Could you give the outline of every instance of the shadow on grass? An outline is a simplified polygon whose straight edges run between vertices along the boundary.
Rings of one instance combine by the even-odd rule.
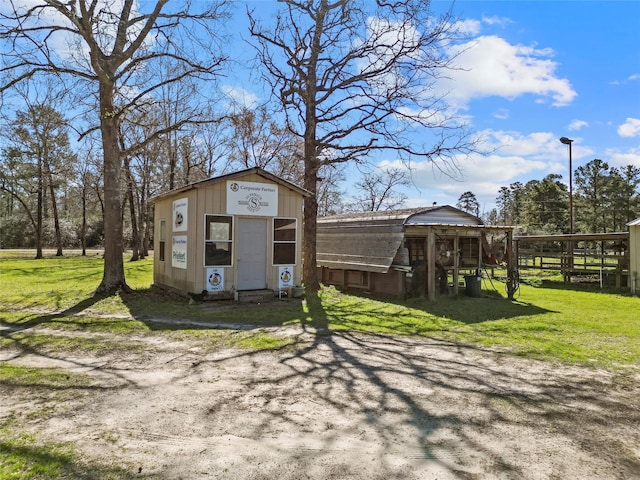
[[[370,310],[372,315],[376,313],[375,309],[368,307],[379,302],[383,305],[393,304],[403,309],[402,313],[390,311],[387,315],[391,324],[395,317],[400,326],[409,326],[414,320],[427,319],[441,325],[443,321],[453,321],[468,324],[475,324],[485,322],[546,314],[555,312],[530,303],[517,300],[511,301],[492,292],[486,293],[481,297],[470,297],[462,295],[456,297],[443,295],[437,296],[433,302],[421,297],[403,299],[396,297],[384,297],[348,292],[352,297],[361,299],[358,305],[354,306],[353,311],[365,311]],[[350,312],[343,312],[347,316]],[[413,333],[421,333],[417,331]]]
[[[13,333],[25,330],[63,318],[76,315],[92,307],[92,306],[108,297],[107,295],[94,295],[86,298],[74,305],[61,311],[55,313],[39,315],[25,315],[29,318],[24,321],[9,323],[0,318],[0,326],[5,327],[0,333],[0,337]]]
[[[143,473],[135,473],[133,468],[129,471],[123,468],[92,464],[85,464],[77,460],[74,454],[68,451],[64,446],[36,445],[26,445],[22,439],[15,441],[6,438],[0,442],[0,455],[3,459],[3,463],[0,467],[0,476],[6,467],[8,478],[70,478],[82,480],[124,479],[141,478],[150,478],[153,476]]]

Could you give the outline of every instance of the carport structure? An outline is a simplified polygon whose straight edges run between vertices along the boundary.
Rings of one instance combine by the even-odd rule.
[[[513,226],[485,226],[479,218],[453,207],[445,205],[378,212],[361,212],[318,218],[317,241],[317,261],[321,271],[320,279],[324,283],[352,289],[361,289],[376,293],[395,295],[424,295],[431,300],[435,299],[437,292],[458,295],[461,276],[465,275],[467,282],[476,279],[484,265],[505,264],[509,272],[513,272],[516,264],[513,252]],[[509,296],[513,296],[513,288],[509,288]]]

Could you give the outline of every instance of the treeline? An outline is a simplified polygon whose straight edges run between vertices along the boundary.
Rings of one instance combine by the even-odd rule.
[[[573,232],[578,233],[602,233],[627,230],[626,223],[640,216],[640,168],[630,165],[623,168],[610,167],[608,163],[600,159],[595,159],[573,171]],[[488,224],[517,225],[524,234],[554,234],[569,233],[571,229],[570,200],[569,190],[559,174],[551,174],[540,180],[532,180],[526,183],[516,182],[500,188],[496,201],[497,208],[487,213],[485,220]]]
[[[82,142],[74,142],[72,135],[78,129],[50,103],[35,103],[2,124],[0,159],[0,245],[4,248],[35,248],[40,259],[43,248],[56,248],[58,255],[62,255],[64,249],[102,247],[104,236],[104,190],[101,151],[98,137],[89,136]],[[254,110],[242,109],[236,114],[228,114],[212,122],[190,126],[155,139],[122,160],[121,177],[125,245],[132,250],[132,259],[145,258],[152,241],[153,208],[150,199],[158,194],[200,180],[242,169],[257,166],[298,184],[302,183],[303,167],[300,141],[273,120],[274,116],[264,106]],[[343,177],[340,169],[328,168],[321,172],[322,180],[318,193],[319,212],[323,214],[341,211],[341,193],[338,186]],[[159,108],[155,113],[148,112],[144,122],[132,117],[121,124],[120,143],[133,143],[147,134],[141,127],[159,129],[166,112]],[[165,109],[175,108],[174,104],[166,102]]]

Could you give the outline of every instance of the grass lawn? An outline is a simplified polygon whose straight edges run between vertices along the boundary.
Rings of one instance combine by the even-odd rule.
[[[220,330],[173,326],[156,322],[156,318],[240,323],[265,326],[308,324],[331,331],[353,331],[420,336],[503,349],[522,356],[615,369],[640,366],[640,298],[598,291],[593,289],[546,280],[522,284],[516,302],[507,300],[501,282],[483,280],[484,298],[440,297],[434,302],[418,299],[401,300],[389,299],[382,300],[340,293],[332,288],[324,288],[318,296],[305,301],[285,300],[257,306],[226,303],[190,306],[185,299],[165,294],[152,288],[152,260],[125,263],[127,281],[134,293],[94,298],[91,293],[99,284],[102,273],[102,256],[95,254],[87,257],[71,256],[33,260],[27,256],[0,252],[0,319],[2,324],[26,327],[36,325],[73,330],[87,330],[126,334],[169,333],[176,335],[192,335],[225,345],[233,344],[245,348],[282,348],[287,342],[265,333],[246,333],[234,336],[234,342]],[[13,341],[47,343],[46,335],[29,335],[27,329],[0,338],[0,344]],[[86,339],[68,339],[57,346],[52,338],[51,348],[110,348],[108,341],[96,346]]]
[[[345,294],[328,287],[302,301],[287,300],[258,305],[236,305],[232,301],[190,305],[186,299],[151,288],[153,261],[125,262],[126,279],[134,292],[109,296],[92,296],[102,277],[102,255],[95,252],[86,257],[68,254],[64,257],[33,260],[33,252],[0,251],[0,328],[0,348],[7,347],[44,354],[77,353],[95,356],[121,351],[147,353],[149,346],[140,342],[140,336],[153,335],[160,338],[198,342],[206,349],[232,346],[240,348],[274,350],[299,347],[296,337],[252,328],[223,329],[184,324],[185,320],[216,324],[222,322],[252,326],[310,325],[317,328],[320,336],[353,331],[395,335],[410,335],[496,349],[531,358],[603,368],[617,373],[619,379],[640,370],[640,298],[598,291],[591,288],[563,284],[547,273],[522,284],[516,301],[508,301],[501,282],[483,280],[483,298],[440,297],[434,302],[418,299],[377,299]],[[95,378],[61,369],[30,367],[0,362],[0,385],[7,390],[28,388],[30,398],[38,400],[39,407],[32,411],[16,411],[0,416],[0,479],[78,478],[107,479],[131,478],[132,466],[87,464],[73,444],[48,442],[26,427],[65,408],[66,401],[92,388]],[[59,335],[32,327],[62,330]],[[153,342],[161,349],[163,342]]]

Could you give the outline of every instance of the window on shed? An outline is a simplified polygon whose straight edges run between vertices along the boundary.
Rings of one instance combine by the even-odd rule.
[[[165,262],[166,237],[166,220],[161,220],[159,228],[159,261]]]
[[[294,265],[296,257],[296,232],[297,220],[289,218],[275,218],[273,222],[273,261],[274,265]]]
[[[205,215],[205,266],[231,266],[233,221],[233,217],[229,216],[211,215]]]

